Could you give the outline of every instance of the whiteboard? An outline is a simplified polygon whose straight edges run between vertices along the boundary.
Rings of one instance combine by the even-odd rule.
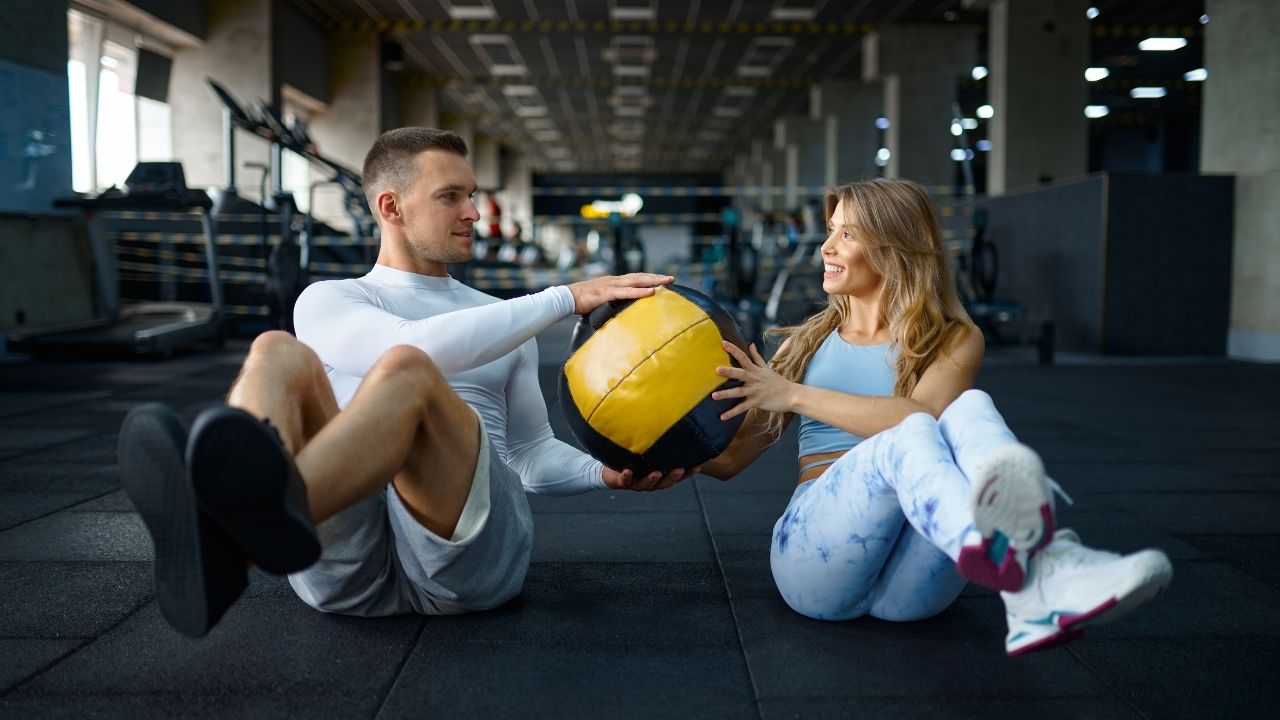
[[[72,190],[68,81],[66,74],[16,63],[0,58],[0,212],[48,214],[53,212],[52,201],[55,197],[70,195]]]

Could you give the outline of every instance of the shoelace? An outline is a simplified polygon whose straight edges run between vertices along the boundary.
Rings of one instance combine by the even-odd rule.
[[[1054,479],[1046,475],[1044,479],[1054,493],[1066,501],[1068,505],[1074,505],[1074,501]]]

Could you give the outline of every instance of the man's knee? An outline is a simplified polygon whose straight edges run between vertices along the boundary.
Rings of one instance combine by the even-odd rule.
[[[245,364],[252,362],[269,362],[274,363],[289,362],[303,365],[312,361],[319,363],[318,358],[312,350],[289,333],[284,331],[272,330],[258,335],[251,343]]]
[[[447,383],[436,365],[425,352],[416,347],[408,345],[397,345],[387,350],[369,371],[368,378],[377,381],[391,379],[414,386],[413,396],[428,399],[432,397],[439,391],[447,387]]]

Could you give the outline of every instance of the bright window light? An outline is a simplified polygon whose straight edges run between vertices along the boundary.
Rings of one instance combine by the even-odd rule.
[[[1110,111],[1109,107],[1105,105],[1090,105],[1085,107],[1084,111],[1084,115],[1088,118],[1094,119],[1104,117],[1109,115]]]
[[[1096,7],[1089,7],[1086,12],[1086,17],[1091,20],[1097,18],[1100,13],[1099,9]]]
[[[884,117],[877,117],[875,124],[877,128],[882,130],[890,128],[890,123],[888,119]]]
[[[1198,82],[1206,80],[1207,76],[1207,70],[1204,68],[1197,68],[1184,74],[1184,80],[1194,82]]]
[[[1135,99],[1152,99],[1166,97],[1167,91],[1165,87],[1135,87],[1130,92],[1130,96]]]
[[[986,152],[990,151],[992,147],[991,140],[984,139],[980,140],[976,143],[976,147],[979,151]]]
[[[1177,37],[1151,37],[1139,42],[1139,49],[1146,51],[1171,51],[1180,49],[1186,46],[1187,42],[1185,38]]]
[[[989,75],[988,68],[984,66],[976,66],[972,68],[971,75],[974,80],[982,80]]]
[[[976,114],[979,118],[986,119],[990,119],[994,114],[994,107],[988,104],[977,107]]]
[[[1109,77],[1110,73],[1107,68],[1097,67],[1090,67],[1085,70],[1085,79],[1089,82],[1095,82]]]

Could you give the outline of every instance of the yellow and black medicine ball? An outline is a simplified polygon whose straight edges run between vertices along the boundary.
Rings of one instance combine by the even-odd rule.
[[[615,470],[630,468],[637,473],[693,467],[722,454],[741,425],[744,414],[723,422],[719,416],[740,400],[712,400],[711,391],[740,384],[717,375],[714,369],[735,364],[721,345],[722,338],[744,349],[747,345],[731,316],[709,297],[683,286],[658,287],[654,295],[636,300],[606,303],[581,320],[575,330],[571,352],[562,369],[559,386],[560,400],[572,432],[587,452]]]

